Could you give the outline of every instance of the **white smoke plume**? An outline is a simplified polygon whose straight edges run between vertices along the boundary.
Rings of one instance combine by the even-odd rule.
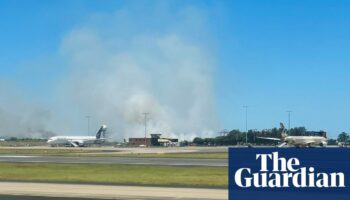
[[[175,13],[169,13],[166,6],[161,3],[154,8],[143,9],[137,6],[123,8],[111,14],[96,14],[85,23],[75,27],[64,36],[59,51],[60,62],[65,64],[68,70],[66,74],[53,90],[55,98],[47,115],[39,112],[38,117],[46,116],[51,122],[45,122],[46,118],[39,121],[35,126],[36,131],[46,127],[56,132],[70,134],[84,134],[86,129],[86,115],[91,115],[94,123],[91,123],[91,130],[96,130],[101,123],[107,124],[114,138],[119,140],[130,137],[142,137],[144,129],[144,119],[142,113],[150,113],[148,123],[148,133],[158,133],[171,137],[179,137],[183,139],[190,139],[196,136],[210,136],[217,130],[218,125],[216,113],[213,86],[213,74],[215,70],[212,57],[204,39],[206,34],[205,21],[206,13],[190,7],[179,10]],[[17,116],[31,116],[32,110],[28,114],[23,115],[19,112]]]
[[[66,38],[62,50],[69,60],[74,70],[64,87],[74,102],[97,118],[104,121],[124,136],[141,136],[143,128],[143,118],[142,113],[150,113],[150,131],[158,133],[191,134],[206,134],[216,126],[213,97],[211,69],[204,54],[196,46],[187,45],[175,35],[165,36],[158,38],[147,38],[131,41],[125,51],[115,51],[107,49],[96,35],[89,35],[85,32],[74,32]],[[86,40],[82,40],[85,36]]]
[[[49,137],[55,134],[47,129],[47,124],[50,120],[51,116],[49,111],[41,107],[25,100],[28,99],[18,91],[20,91],[13,82],[6,81],[2,80],[0,83],[0,125],[1,137],[24,137],[45,138]]]

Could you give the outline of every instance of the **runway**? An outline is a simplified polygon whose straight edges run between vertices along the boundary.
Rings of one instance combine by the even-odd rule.
[[[153,165],[176,166],[208,166],[217,167],[228,166],[228,162],[227,159],[204,159],[182,158],[139,158],[117,157],[77,157],[55,156],[37,156],[15,155],[2,155],[0,158],[0,162],[15,163],[59,163],[76,164],[80,163],[85,164],[119,164],[142,165]]]
[[[54,200],[82,200],[88,197],[92,199],[136,199],[140,200],[157,199],[173,199],[200,200],[198,199],[207,200],[224,200],[228,198],[228,193],[226,189],[211,189],[189,188],[150,187],[134,186],[113,186],[78,184],[65,184],[43,183],[31,183],[9,182],[0,182],[0,199],[27,200],[43,200],[47,199]]]
[[[99,199],[85,198],[75,198],[57,197],[49,197],[31,196],[27,196],[9,195],[0,195],[0,199],[5,200],[97,200]]]

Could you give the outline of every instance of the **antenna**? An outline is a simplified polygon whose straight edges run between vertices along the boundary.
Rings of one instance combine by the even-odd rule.
[[[151,114],[146,112],[141,114],[145,115],[144,116],[144,126],[145,130],[144,128],[145,133],[144,131],[145,136],[144,138],[145,142],[144,140],[145,144],[145,147],[147,147],[147,138],[146,140],[147,136],[146,138],[147,134],[147,129],[148,115],[149,115]]]
[[[289,110],[285,112],[289,113],[288,114],[288,130],[290,130],[290,119],[291,113],[294,111]]]
[[[246,128],[245,126],[246,130],[246,144],[248,144],[248,136],[247,138],[248,130],[248,106],[246,105],[242,107],[245,109],[245,124]]]

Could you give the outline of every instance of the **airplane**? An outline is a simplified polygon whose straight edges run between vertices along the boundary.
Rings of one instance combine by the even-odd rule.
[[[282,129],[281,138],[257,137],[263,139],[276,141],[283,142],[277,147],[282,147],[286,145],[290,146],[301,147],[306,147],[319,146],[323,147],[327,146],[327,142],[328,140],[326,136],[327,135],[317,136],[289,136],[287,133],[287,131],[283,124],[284,123],[280,123],[281,129]]]
[[[106,125],[102,125],[96,134],[96,136],[56,136],[49,138],[47,142],[50,146],[54,147],[55,146],[65,145],[69,145],[73,147],[82,147],[93,144],[99,144],[104,142],[105,141],[105,137],[104,139],[106,133],[107,127]]]

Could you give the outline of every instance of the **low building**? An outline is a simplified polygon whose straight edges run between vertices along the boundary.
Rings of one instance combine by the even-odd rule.
[[[151,146],[151,138],[129,138],[129,142],[128,145],[131,146],[140,146],[144,145],[147,146]]]
[[[151,145],[154,146],[178,146],[179,142],[178,144],[178,139],[164,138],[161,137],[161,134],[151,134]]]
[[[161,134],[151,134],[151,138],[146,138],[146,142],[145,143],[145,138],[129,138],[129,140],[128,145],[131,146],[168,146],[179,146],[178,139],[164,138],[161,137]]]
[[[160,146],[160,143],[158,141],[161,135],[162,134],[151,134],[151,145],[154,146]]]
[[[162,146],[168,147],[172,147],[179,146],[179,144],[178,139],[162,138],[160,139],[158,139],[158,143]]]

